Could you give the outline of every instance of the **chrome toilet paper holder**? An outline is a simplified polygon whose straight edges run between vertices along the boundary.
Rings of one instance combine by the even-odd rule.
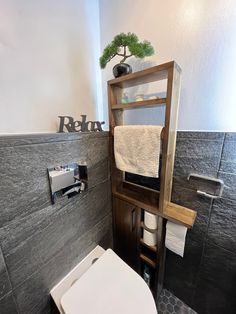
[[[211,177],[209,176],[205,176],[200,174],[190,173],[187,178],[188,181],[190,181],[191,177],[193,177],[202,180],[208,181],[214,183],[216,183],[220,187],[217,195],[214,195],[203,191],[199,189],[197,189],[197,194],[207,197],[207,198],[216,199],[220,198],[222,196],[225,184],[224,184],[223,180],[216,178]]]

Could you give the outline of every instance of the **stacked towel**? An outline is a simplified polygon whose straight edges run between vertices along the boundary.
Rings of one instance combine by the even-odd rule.
[[[118,126],[114,128],[114,147],[115,159],[117,168],[123,171],[145,176],[158,178],[159,166],[159,162],[161,143],[161,136],[162,126],[140,125],[129,125],[127,126]]]

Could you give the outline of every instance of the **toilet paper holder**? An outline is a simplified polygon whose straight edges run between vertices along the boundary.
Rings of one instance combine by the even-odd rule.
[[[190,173],[187,178],[188,181],[190,181],[191,177],[194,177],[198,179],[208,181],[216,184],[220,186],[219,187],[218,194],[214,195],[203,191],[199,189],[197,189],[197,194],[213,199],[217,199],[221,197],[223,193],[224,187],[225,186],[223,180],[217,178],[213,178],[209,176],[205,176],[200,174]]]

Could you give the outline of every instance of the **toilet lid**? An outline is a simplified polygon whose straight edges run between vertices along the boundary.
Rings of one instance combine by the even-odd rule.
[[[122,260],[109,248],[99,259],[96,263],[91,266],[80,278],[63,296],[61,300],[61,305],[65,313],[66,314],[129,314],[157,314],[155,303],[152,294],[147,285],[141,277]]]

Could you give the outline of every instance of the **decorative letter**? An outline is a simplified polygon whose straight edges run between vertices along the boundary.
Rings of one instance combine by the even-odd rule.
[[[95,128],[94,126],[93,131],[103,131],[102,126],[100,125],[105,124],[104,120],[103,122],[96,121],[93,123],[97,125],[97,128]]]
[[[81,129],[82,132],[87,132],[88,131],[86,122],[86,118],[87,116],[85,115],[81,115],[82,118]]]
[[[62,133],[64,133],[64,128],[65,126],[68,132],[72,132],[74,131],[73,126],[73,121],[74,121],[72,117],[68,116],[59,116],[60,120],[59,131],[57,132]],[[65,122],[65,118],[67,118],[69,122],[66,125]]]
[[[80,132],[81,130],[81,125],[82,125],[81,121],[74,121],[73,126],[75,132]]]

